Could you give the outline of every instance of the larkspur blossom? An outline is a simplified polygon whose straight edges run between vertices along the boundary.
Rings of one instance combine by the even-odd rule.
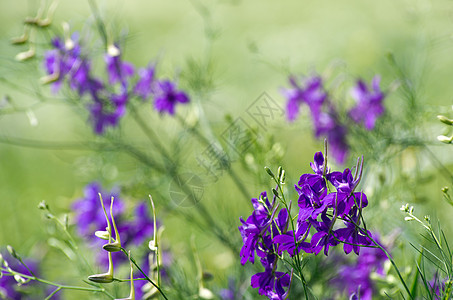
[[[300,106],[303,103],[307,104],[309,107],[313,116],[317,116],[321,111],[321,107],[326,99],[327,95],[324,91],[322,81],[322,79],[318,76],[309,77],[301,83],[299,83],[297,78],[291,76],[289,80],[292,88],[287,90],[282,91],[288,100],[286,109],[288,121],[294,121],[299,114]],[[316,117],[313,118],[317,119]]]
[[[155,83],[153,90],[154,98],[154,106],[156,110],[162,114],[166,112],[171,115],[174,115],[175,111],[175,106],[179,103],[188,103],[190,100],[187,94],[183,91],[177,89],[176,83],[172,82],[168,80],[162,80]]]
[[[274,197],[271,204],[265,191],[260,195],[259,199],[253,198],[252,202],[254,209],[252,215],[248,217],[246,221],[240,218],[242,224],[239,228],[244,244],[240,253],[242,264],[255,261],[255,254],[259,256],[265,270],[252,276],[251,286],[259,289],[259,293],[266,296],[270,299],[285,299],[289,291],[289,275],[277,270],[278,261],[286,252],[293,259],[299,259],[299,252],[318,254],[322,251],[327,257],[330,249],[342,243],[346,254],[354,251],[358,256],[362,247],[370,245],[372,236],[363,226],[362,209],[367,206],[368,200],[365,194],[356,190],[362,176],[363,164],[363,159],[358,159],[354,174],[347,168],[342,172],[330,171],[321,152],[317,152],[314,157],[314,162],[310,163],[314,174],[303,174],[295,187],[298,194],[298,217],[291,218],[286,207],[279,210],[277,215],[278,205],[276,198],[283,201],[278,192],[279,184],[274,190]],[[274,177],[273,173],[268,170],[269,176]]]
[[[270,203],[266,192],[262,192],[259,199],[253,198],[252,203],[255,210],[245,221],[241,218],[240,220],[242,224],[239,228],[243,241],[244,245],[240,251],[241,261],[243,265],[248,261],[254,264],[255,252],[258,248],[260,240],[267,230],[271,223],[272,217],[275,212],[274,206],[275,204],[275,199]]]
[[[107,72],[109,79],[109,84],[113,85],[119,81],[123,86],[127,85],[127,80],[134,75],[135,67],[131,63],[123,61],[121,58],[121,53],[116,54],[111,56],[108,52],[104,57],[106,65]]]
[[[382,103],[386,95],[381,91],[379,84],[380,84],[380,76],[376,76],[372,79],[371,86],[372,87],[368,87],[364,81],[358,79],[356,86],[352,89],[351,93],[352,97],[356,100],[356,106],[349,111],[350,117],[357,123],[363,123],[363,124],[367,130],[371,130],[375,128],[376,121],[384,112],[384,107]]]
[[[349,148],[346,139],[347,128],[340,123],[336,109],[325,91],[322,78],[316,75],[307,78],[300,84],[294,76],[289,78],[291,88],[283,91],[283,94],[287,99],[286,111],[288,120],[291,122],[295,120],[299,114],[300,107],[303,103],[309,107],[312,120],[314,133],[316,138],[327,137],[331,149],[332,155],[339,163],[344,163],[347,157]]]
[[[139,79],[136,84],[134,88],[134,93],[139,96],[144,100],[146,100],[152,93],[152,87],[154,83],[155,77],[155,65],[151,65],[146,68],[143,68],[139,69],[138,73]]]
[[[329,97],[323,86],[323,79],[316,75],[300,80],[292,75],[289,79],[290,88],[283,91],[283,94],[287,100],[286,109],[287,119],[291,122],[295,121],[298,117],[301,105],[305,105],[309,108],[312,121],[314,134],[316,138],[326,137],[330,146],[332,157],[342,165],[348,157],[349,147],[347,140],[348,128],[345,122],[340,120],[340,116],[338,110]],[[367,130],[373,130],[377,120],[384,112],[384,107],[382,103],[385,97],[379,86],[380,80],[380,76],[375,76],[372,81],[370,88],[362,80],[358,80],[356,85],[351,92],[352,96],[356,101],[356,106],[349,110],[349,117],[355,122],[359,124],[363,124]]]
[[[378,248],[364,248],[358,257],[356,263],[351,265],[344,265],[340,267],[338,276],[336,276],[332,283],[348,293],[348,295],[360,295],[360,299],[368,300],[373,299],[373,295],[375,292],[375,285],[371,277],[374,272],[381,276],[384,276],[384,263],[388,260],[384,252]]]
[[[79,41],[78,34],[73,34],[70,43],[66,43],[59,37],[53,39],[51,44],[53,49],[46,52],[44,56],[44,66],[47,76],[42,78],[43,83],[52,83],[52,91],[57,92],[65,81],[71,89],[77,92],[80,98],[87,97],[88,101],[85,105],[90,115],[89,119],[96,134],[103,135],[108,127],[116,127],[126,112],[126,108],[131,96],[137,96],[146,101],[152,95],[154,99],[154,107],[160,114],[167,113],[174,116],[177,103],[188,103],[190,99],[186,92],[178,89],[176,83],[169,80],[155,80],[155,65],[150,65],[145,68],[140,68],[137,73],[138,79],[133,85],[132,81],[136,74],[134,65],[121,59],[121,50],[116,46],[111,46],[104,57],[105,67],[108,78],[107,82],[93,75],[91,68],[91,62],[88,56],[83,55]]]

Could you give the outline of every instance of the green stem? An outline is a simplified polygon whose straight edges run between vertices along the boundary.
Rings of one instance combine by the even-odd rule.
[[[290,210],[287,204],[286,200],[281,184],[278,179],[273,176],[272,176],[278,187],[282,196],[282,201],[284,205],[287,210],[289,219],[292,227],[295,245],[296,258],[296,266],[298,270],[297,270],[300,276],[300,279],[303,285],[305,297],[306,300],[308,300],[308,294],[306,285],[306,281],[302,272],[301,262],[299,254],[299,251],[297,251],[297,242],[296,233],[293,220],[292,219]]]
[[[368,233],[366,233],[367,237],[380,249],[384,252],[387,257],[388,258],[395,269],[399,278],[405,289],[411,299],[415,299],[414,298],[411,293],[402,276],[397,266],[389,252],[372,238]]]
[[[160,287],[154,283],[140,267],[129,253],[123,248],[121,248],[121,251],[126,255],[127,255],[130,260],[142,274],[146,279],[149,282],[159,291],[164,298],[164,299],[168,300],[168,299]]]
[[[15,275],[19,275],[19,276],[30,280],[34,280],[42,283],[45,284],[57,287],[57,290],[53,291],[51,295],[53,295],[57,292],[62,289],[77,290],[91,292],[98,292],[102,293],[106,295],[112,299],[116,299],[112,295],[107,292],[104,288],[94,288],[78,286],[74,286],[64,285],[53,282],[34,276],[32,276],[21,273],[15,271],[10,269],[0,268],[0,270],[4,272],[9,273],[13,276]]]
[[[177,116],[178,119],[181,124],[184,128],[188,128],[189,132],[191,132],[204,146],[208,146],[212,144],[212,141],[211,141],[202,134],[196,127],[187,125],[187,124],[183,118],[179,116]],[[245,198],[245,199],[249,199],[251,198],[245,186],[234,171],[230,168],[228,168],[227,172]],[[221,163],[222,163],[221,158],[219,158],[216,154],[216,159]]]

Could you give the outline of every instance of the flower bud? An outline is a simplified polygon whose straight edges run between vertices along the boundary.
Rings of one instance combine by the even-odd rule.
[[[18,45],[26,43],[28,40],[28,32],[27,34],[26,30],[22,36],[11,39],[11,43],[14,45]]]
[[[280,183],[284,183],[286,178],[286,175],[285,170],[283,170],[281,176],[279,178]]]
[[[63,22],[62,25],[64,33],[65,39],[65,49],[67,50],[71,50],[74,48],[75,44],[72,40],[70,36],[70,28],[68,23],[67,22]]]
[[[277,197],[279,197],[278,192],[274,187],[272,190],[273,194]]]
[[[11,245],[7,245],[7,249],[11,256],[15,258],[16,259],[20,260],[20,257],[19,256],[15,250]]]
[[[156,242],[154,240],[150,240],[148,246],[151,251],[157,251],[158,248],[156,246]]]
[[[35,49],[33,48],[31,48],[27,51],[21,52],[16,55],[15,58],[18,61],[24,61],[29,59],[35,56]]]
[[[212,273],[204,271],[202,274],[202,280],[205,281],[209,281],[213,279],[214,277],[214,275]]]
[[[449,137],[442,135],[438,136],[437,139],[441,142],[448,144],[450,144],[452,142],[453,138],[453,136]]]
[[[109,283],[113,282],[113,275],[108,273],[98,274],[92,275],[88,277],[89,280],[98,283]]]
[[[103,245],[103,249],[109,252],[117,252],[121,251],[121,244],[117,242],[112,242],[114,243],[110,243]]]
[[[401,208],[399,209],[404,212],[408,212],[409,210],[409,206],[407,202],[404,206],[403,204]]]
[[[22,277],[19,275],[17,274],[13,276],[16,281],[17,282],[19,286],[27,282],[26,281],[23,277]]]
[[[112,57],[115,57],[120,55],[120,51],[114,44],[110,44],[109,46],[108,44],[107,50],[107,54]]]
[[[277,171],[278,175],[279,179],[280,178],[283,170],[281,166],[279,166]]]
[[[210,290],[203,287],[201,287],[199,291],[199,297],[202,299],[214,299],[214,295]]]
[[[265,166],[264,168],[269,175],[273,178],[275,178],[275,176],[272,171],[271,171],[269,167]]]
[[[443,193],[447,193],[449,189],[448,186],[446,186],[441,189],[441,190]]]
[[[44,210],[48,210],[49,208],[45,200],[42,200],[38,205],[38,209]]]
[[[95,234],[95,236],[101,239],[105,240],[109,240],[109,232],[107,231],[96,231]]]
[[[44,85],[52,83],[56,81],[60,78],[60,76],[59,72],[54,72],[53,74],[47,75],[40,78],[40,83]]]
[[[438,115],[437,118],[443,123],[449,125],[453,125],[453,120],[449,119],[446,117],[442,115]]]

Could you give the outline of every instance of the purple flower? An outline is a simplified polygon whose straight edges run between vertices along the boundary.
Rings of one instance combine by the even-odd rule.
[[[277,263],[275,255],[270,255],[260,260],[265,268],[264,272],[260,272],[256,274],[251,277],[251,286],[254,288],[259,288],[259,294],[268,296],[269,299],[283,299],[286,297],[284,288],[290,286],[290,275],[282,272],[274,271]]]
[[[344,242],[344,251],[347,255],[353,250],[358,256],[360,251],[361,246],[366,246],[371,244],[371,240],[366,236],[358,229],[356,225],[360,225],[360,221],[358,216],[358,212],[356,211],[351,219],[353,222],[349,221],[345,221],[346,228],[340,228],[335,231],[335,235],[340,240]],[[367,233],[371,236],[370,232]]]
[[[134,216],[134,220],[129,222],[123,222],[122,226],[118,229],[124,245],[127,245],[131,243],[138,246],[143,244],[143,242],[149,240],[153,238],[154,227],[152,218],[146,202],[141,202],[136,208]]]
[[[44,67],[48,75],[56,76],[57,78],[52,85],[52,90],[55,94],[60,89],[63,79],[68,75],[72,78],[71,87],[72,89],[77,90],[81,88],[81,84],[86,82],[82,79],[86,78],[89,71],[89,66],[85,60],[81,56],[80,46],[78,43],[78,37],[75,33],[72,38],[74,42],[74,47],[67,49],[61,39],[57,37],[52,42],[54,49],[47,51],[44,55]]]
[[[19,286],[17,282],[13,276],[8,275],[8,273],[1,271],[3,276],[0,277],[0,299],[11,299],[15,300],[28,299],[42,299],[44,291],[40,290],[33,289],[33,294],[30,294],[29,290],[27,294],[27,289],[32,287],[36,287],[37,283],[34,281],[28,282]],[[1,251],[1,254],[11,269],[17,272],[27,275],[32,276],[26,267],[21,264],[6,251]],[[38,275],[39,271],[37,262],[33,260],[27,258],[23,258],[24,262],[31,271],[36,275]]]
[[[118,82],[119,82],[125,85],[128,78],[134,75],[134,66],[128,62],[122,61],[120,55],[112,56],[106,53],[105,58],[106,67],[109,78],[109,83],[113,85]]]
[[[155,72],[155,65],[151,65],[146,68],[143,68],[139,69],[138,73],[139,79],[136,84],[134,88],[134,93],[139,96],[143,98],[143,100],[146,100],[152,92],[152,86],[154,82]]]
[[[292,88],[283,91],[283,93],[288,100],[286,109],[288,121],[294,121],[298,117],[299,113],[300,105],[305,102],[310,108],[312,114],[316,114],[319,110],[327,96],[327,95],[324,91],[321,78],[317,76],[309,77],[304,80],[300,85],[292,75],[289,80]]]
[[[349,114],[352,119],[357,123],[363,123],[366,129],[370,130],[374,129],[377,118],[383,114],[385,109],[382,103],[384,99],[385,95],[381,90],[379,86],[380,80],[380,76],[375,76],[372,81],[370,89],[362,80],[358,80],[356,86],[352,89],[351,93],[352,97],[357,101],[356,106],[350,110]]]
[[[237,300],[242,299],[242,296],[238,290],[236,286],[236,280],[235,280],[232,278],[231,277],[228,281],[228,287],[229,288],[220,290],[219,294],[221,299],[224,300]]]
[[[373,299],[373,295],[375,291],[375,286],[371,277],[371,275],[374,271],[383,276],[383,265],[387,258],[385,254],[381,249],[375,248],[363,248],[355,264],[342,266],[339,271],[338,276],[334,279],[333,283],[342,289],[346,291],[349,295],[358,294],[360,295],[360,299],[368,300]]]
[[[91,120],[93,124],[94,129],[96,134],[103,134],[107,126],[111,126],[113,127],[118,125],[119,121],[126,111],[126,106],[128,99],[127,91],[124,91],[120,94],[111,94],[109,101],[104,101],[100,100],[93,103],[89,106],[90,111],[91,115]]]
[[[340,164],[344,163],[347,157],[349,148],[346,140],[347,128],[340,123],[336,109],[327,96],[323,86],[322,78],[318,76],[308,77],[302,84],[297,83],[295,77],[290,77],[291,88],[283,92],[287,100],[287,108],[286,106],[287,117],[289,121],[294,121],[299,114],[300,105],[305,104],[309,107],[312,120],[314,133],[316,138],[327,137],[328,142],[332,151],[332,155]]]
[[[242,266],[248,261],[254,264],[255,250],[261,258],[267,254],[259,249],[260,244],[262,249],[268,249],[272,248],[271,236],[265,236],[272,222],[276,210],[275,197],[271,204],[265,191],[260,194],[259,199],[253,198],[251,200],[254,210],[251,216],[249,216],[245,222],[241,217],[240,220],[243,225],[238,227],[243,240],[243,246],[240,252]],[[287,227],[283,224],[287,219],[287,215],[285,218],[285,213],[280,213],[277,226]]]
[[[330,246],[337,246],[339,242],[334,238],[334,234],[331,230],[331,227],[333,220],[329,219],[326,214],[321,214],[321,222],[313,220],[309,220],[313,226],[317,231],[311,238],[311,246],[313,254],[318,254],[324,247],[324,253],[327,257]]]
[[[442,298],[442,296],[445,290],[446,284],[445,286],[446,279],[442,280],[439,278],[439,274],[436,272],[434,275],[432,280],[428,282],[428,284],[432,291],[434,295],[436,300],[444,299],[446,298]]]
[[[189,98],[185,92],[178,90],[175,83],[168,80],[162,80],[164,81],[159,81],[155,84],[153,89],[154,97],[154,106],[156,110],[160,113],[166,112],[171,115],[174,115],[175,109],[175,105],[178,103],[187,103],[190,101]]]
[[[107,65],[107,69],[110,85],[121,81],[121,92],[117,94],[108,91],[102,81],[92,76],[91,71],[91,64],[89,60],[81,55],[80,46],[76,35],[71,39],[75,42],[73,48],[67,49],[61,39],[57,38],[53,40],[52,44],[54,48],[45,54],[44,66],[48,75],[56,76],[53,83],[52,88],[54,92],[58,91],[65,78],[71,89],[77,91],[80,97],[86,94],[90,96],[90,101],[86,106],[90,113],[90,119],[96,134],[103,134],[108,126],[113,127],[118,125],[120,119],[124,116],[128,99],[127,83],[127,79],[134,74],[134,69],[132,65],[126,62],[122,62],[119,56],[113,56],[106,55],[105,60]]]
[[[295,236],[293,231],[289,231],[283,234],[275,236],[272,243],[279,244],[278,250],[278,254],[281,255],[283,251],[287,251],[292,258],[294,256],[302,250],[307,253],[311,253],[312,252],[311,248],[311,244],[305,241],[311,228],[311,224],[307,222],[299,223]],[[296,250],[296,242],[297,244],[297,253]]]
[[[332,204],[329,200],[332,197],[324,197],[320,198],[312,189],[309,184],[304,184],[300,189],[296,184],[295,188],[299,195],[298,203],[299,209],[300,207],[299,213],[298,222],[303,222],[309,218],[316,219],[318,215],[322,213],[326,210],[328,206]]]

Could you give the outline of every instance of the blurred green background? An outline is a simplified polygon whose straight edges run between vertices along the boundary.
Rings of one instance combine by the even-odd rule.
[[[163,1],[97,1],[104,20],[115,36],[127,36],[123,57],[137,66],[145,66],[151,61],[158,61],[160,77],[181,77],[181,83],[191,92],[194,82],[203,81],[210,91],[193,101],[202,105],[217,136],[229,126],[222,116],[229,114],[234,118],[247,116],[246,109],[264,92],[284,108],[285,102],[280,90],[287,85],[288,74],[305,74],[315,71],[324,74],[340,72],[349,80],[362,76],[368,81],[376,74],[382,74],[382,87],[390,89],[396,78],[387,58],[391,52],[413,79],[427,121],[425,131],[432,133],[424,139],[436,144],[435,137],[442,133],[443,127],[434,117],[440,113],[451,114],[453,55],[453,6],[451,1],[397,1],[393,0],[337,1],[191,1],[185,0]],[[138,163],[129,157],[112,153],[71,150],[48,150],[16,146],[0,143],[0,245],[11,244],[20,252],[48,258],[39,245],[45,243],[48,235],[46,221],[35,207],[44,198],[56,213],[70,212],[70,202],[82,196],[84,185],[94,180],[101,182],[108,188],[122,183],[133,190],[135,180],[146,181],[146,174],[137,174]],[[10,39],[22,33],[24,18],[36,14],[40,1],[0,1],[0,76],[19,86],[19,90],[0,82],[0,97],[9,97],[17,107],[26,107],[40,100],[27,92],[39,89],[39,77],[44,75],[41,61],[43,53],[39,51],[36,59],[22,63],[14,62],[14,56],[28,47],[10,45]],[[52,95],[47,87],[42,87],[43,97],[49,102],[32,108],[38,126],[31,126],[30,117],[24,112],[13,113],[0,109],[0,135],[50,141],[79,141],[94,138],[91,128],[87,126],[86,115],[76,115],[69,105],[64,104],[61,94]],[[280,116],[265,132],[260,128],[262,135],[273,134],[285,153],[282,160],[270,166],[275,169],[281,164],[288,170],[287,178],[293,182],[306,170],[314,152],[322,149],[322,142],[313,139],[309,123],[303,118],[294,124],[289,124]],[[193,232],[197,238],[204,265],[225,278],[223,271],[240,262],[216,241],[189,226],[175,214],[166,211],[162,216],[167,242],[178,257],[190,256],[189,240]],[[240,217],[250,214],[248,200],[240,194],[227,176],[223,176],[216,182],[205,182],[203,202],[235,231]],[[67,21],[72,29],[85,33],[94,28],[88,1],[62,1],[57,8],[53,25],[61,33],[60,22]],[[427,212],[442,218],[450,214],[451,208],[444,210],[439,188],[448,183],[427,165],[424,171],[435,179],[422,188],[417,201],[426,205]],[[178,133],[180,129],[174,119],[162,118],[148,108],[143,111],[165,140],[168,133]],[[413,196],[407,196],[407,186],[401,183],[401,193],[408,197],[406,201],[389,192],[380,205],[378,215],[383,211],[402,219],[396,209]],[[197,170],[196,156],[204,147],[195,144],[185,150],[184,165],[187,170]],[[257,196],[265,186],[239,173],[250,195]],[[385,104],[389,111],[401,109],[401,97],[396,93],[387,97]],[[136,132],[135,127],[125,125],[128,138],[140,145],[144,144],[144,136]],[[124,198],[133,203],[148,196],[154,190],[137,190]],[[446,151],[434,148],[435,155],[451,170],[452,156]],[[402,156],[402,166],[409,168],[417,157],[412,148],[407,150]],[[163,196],[168,189],[169,181],[163,181],[159,189]],[[47,272],[56,279],[62,271],[55,268]],[[389,230],[400,221],[390,221],[382,231]],[[59,264],[52,260],[47,260],[49,268]],[[263,176],[262,165],[256,172],[257,176]],[[232,166],[240,173],[239,162]],[[191,109],[181,108],[182,115]],[[122,122],[131,122],[127,115]],[[352,158],[363,153],[351,153]],[[169,199],[154,199],[158,203]]]

